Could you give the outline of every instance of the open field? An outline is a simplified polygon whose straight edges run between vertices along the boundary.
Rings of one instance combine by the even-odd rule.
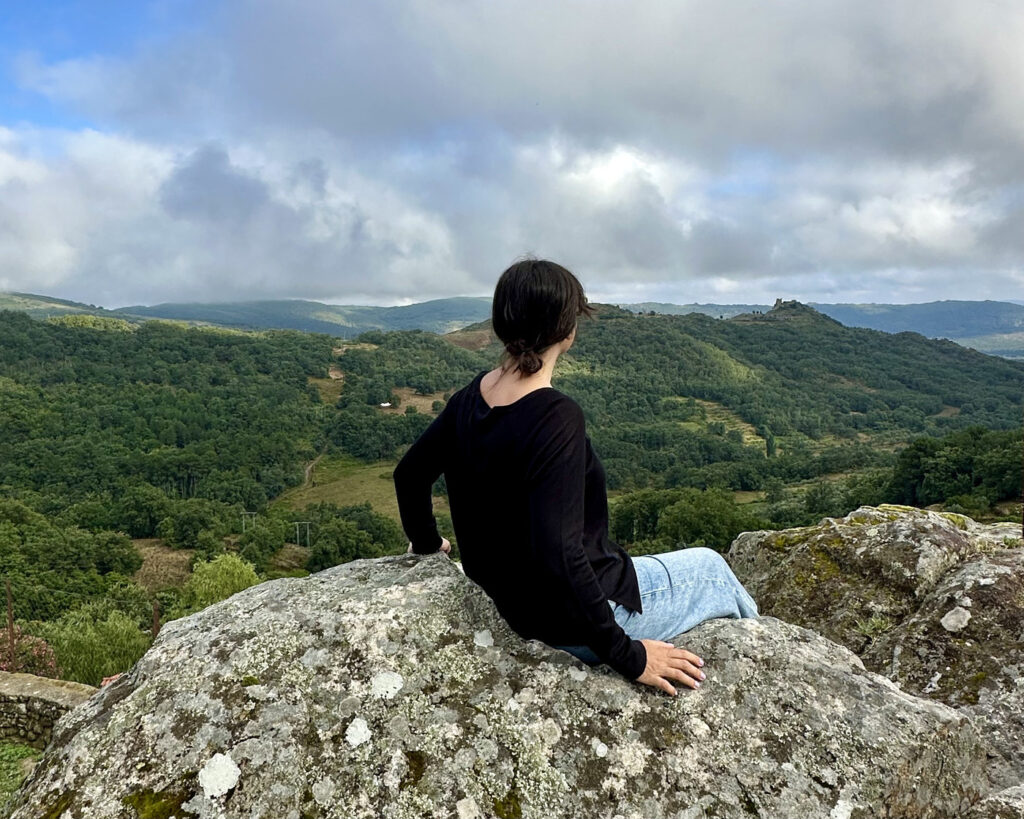
[[[345,344],[332,348],[332,352],[335,357],[339,356],[348,350],[353,349],[373,350],[378,348],[379,345],[366,342],[361,342],[357,343]]]
[[[736,429],[742,433],[744,445],[753,445],[764,446],[764,439],[758,435],[753,425],[743,420],[731,410],[715,402],[695,398],[696,403],[704,409],[708,423],[723,422],[727,430]]]
[[[375,511],[388,515],[398,522],[399,517],[392,476],[396,461],[381,461],[368,464],[351,457],[331,455],[323,457],[311,471],[309,483],[287,491],[274,501],[274,505],[281,504],[294,508],[301,508],[317,502],[329,502],[344,506],[370,502]],[[435,513],[448,514],[448,507],[446,499],[434,497]]]
[[[435,401],[444,401],[444,392],[438,392],[425,395],[419,394],[409,387],[401,387],[391,390],[398,400],[398,406],[393,406],[389,408],[381,408],[382,413],[403,414],[408,406],[413,406],[421,413],[433,416],[437,415],[432,406]]]
[[[190,575],[189,563],[194,550],[186,549],[176,549],[165,545],[163,540],[157,538],[133,540],[133,544],[143,559],[143,564],[133,577],[134,581],[151,592],[170,587],[181,587]]]
[[[445,335],[446,340],[457,346],[461,347],[468,350],[477,351],[485,348],[493,342],[495,337],[489,328],[481,329],[460,330]]]
[[[332,368],[332,378],[317,378],[309,377],[308,382],[316,387],[319,393],[322,402],[328,406],[334,406],[341,395],[344,381],[340,371]],[[333,376],[336,371],[338,374],[338,378]]]
[[[1013,359],[1024,359],[1024,332],[1012,332],[953,339],[958,344],[992,355],[997,355]]]

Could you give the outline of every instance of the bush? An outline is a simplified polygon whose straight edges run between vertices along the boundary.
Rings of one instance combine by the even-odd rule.
[[[761,523],[736,504],[728,492],[716,489],[703,491],[688,489],[682,491],[682,497],[664,510],[659,519],[657,529],[658,538],[672,543],[676,549],[688,546],[703,545],[719,551],[727,550],[737,535],[744,531],[762,528]]]
[[[157,534],[175,548],[197,548],[200,533],[204,530],[209,530],[216,535],[224,535],[231,531],[232,526],[229,517],[233,515],[235,510],[223,503],[206,499],[191,499],[174,501],[168,516],[162,519],[157,527]]]
[[[15,624],[13,629],[14,645],[13,659],[10,650],[10,635],[5,627],[0,634],[0,671],[25,673],[54,678],[59,677],[60,671],[55,652],[45,640],[24,632],[19,624]]]
[[[314,572],[356,559],[380,556],[380,551],[376,548],[370,535],[351,521],[338,518],[318,527],[310,556],[307,562],[307,570]]]
[[[257,584],[260,580],[253,566],[235,554],[225,553],[211,560],[197,563],[191,575],[182,589],[179,603],[173,610],[168,619],[173,619],[199,610],[225,599],[238,592]]]
[[[117,609],[111,610],[104,603],[87,603],[63,615],[55,622],[33,624],[33,629],[53,646],[63,678],[96,686],[100,685],[104,677],[128,670],[145,653],[151,642],[150,634],[139,628],[134,618]]]
[[[258,570],[265,570],[268,560],[286,543],[286,524],[282,521],[271,519],[260,519],[259,523],[250,528],[239,540],[241,557],[252,564]]]

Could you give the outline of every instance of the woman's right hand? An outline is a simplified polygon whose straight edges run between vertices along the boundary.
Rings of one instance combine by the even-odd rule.
[[[695,689],[699,687],[706,674],[700,669],[704,661],[692,652],[676,647],[670,643],[656,640],[642,639],[647,655],[647,663],[644,673],[635,681],[660,689],[673,696],[678,693],[669,680],[676,681]]]

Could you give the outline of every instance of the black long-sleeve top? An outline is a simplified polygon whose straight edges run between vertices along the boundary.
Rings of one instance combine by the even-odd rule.
[[[644,645],[628,637],[614,619],[608,600],[642,611],[636,572],[627,553],[609,538],[605,474],[586,434],[582,411],[574,400],[552,387],[538,389],[506,406],[490,407],[479,393],[483,372],[450,399],[445,408],[403,457],[393,473],[403,527],[417,553],[436,552],[442,543],[432,511],[431,487],[441,473],[445,476],[453,524],[465,573],[489,594],[506,620],[521,636],[555,645],[587,645],[606,663],[629,679],[638,679],[647,665]]]

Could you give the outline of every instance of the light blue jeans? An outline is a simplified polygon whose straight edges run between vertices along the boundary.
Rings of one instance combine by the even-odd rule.
[[[639,613],[609,600],[616,621],[632,639],[669,640],[706,620],[718,618],[757,618],[758,614],[756,603],[733,573],[722,555],[707,547],[690,547],[673,552],[632,558],[637,576],[643,612]],[[588,646],[557,646],[592,666],[601,662]]]

